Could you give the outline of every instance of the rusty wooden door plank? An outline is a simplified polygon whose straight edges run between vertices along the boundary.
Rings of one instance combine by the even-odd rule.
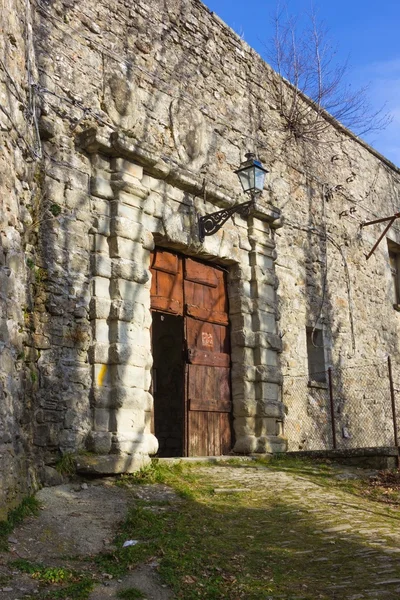
[[[216,267],[199,263],[192,259],[185,259],[184,274],[185,330],[187,349],[187,398],[188,420],[188,452],[190,456],[217,455],[229,452],[231,448],[231,412],[232,406],[230,384],[230,356],[228,308],[224,273]]]
[[[183,275],[182,258],[177,255],[162,251],[157,250],[153,253],[151,265],[152,280],[151,287],[151,309],[183,316]]]
[[[197,261],[187,258],[185,260],[185,269],[184,276],[186,281],[190,281],[194,282],[210,287],[217,288],[220,280],[219,273],[214,269]]]
[[[230,367],[230,356],[227,354],[218,354],[213,352],[209,352],[197,349],[188,349],[187,354],[187,359],[190,364],[195,364],[207,366],[224,367]]]
[[[185,328],[185,341],[187,350],[185,370],[185,386],[183,454],[191,456],[218,455],[229,452],[231,448],[231,419],[230,356],[228,306],[224,272],[216,267],[202,263],[194,259],[184,258],[173,252],[157,249],[152,256],[151,269],[152,275],[151,298],[151,306],[153,310],[184,316]]]
[[[230,375],[229,368],[219,367],[210,368],[202,365],[189,365],[188,375],[189,373],[188,397],[191,410],[205,410],[224,412],[229,412],[231,409],[230,384]]]

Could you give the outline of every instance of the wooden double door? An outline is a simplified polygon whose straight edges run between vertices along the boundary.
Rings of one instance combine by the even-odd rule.
[[[231,427],[231,416],[230,353],[228,307],[224,271],[217,267],[162,249],[155,249],[151,261],[152,283],[151,292],[153,363],[154,433],[159,440],[159,456],[214,456],[228,453],[232,448]]]

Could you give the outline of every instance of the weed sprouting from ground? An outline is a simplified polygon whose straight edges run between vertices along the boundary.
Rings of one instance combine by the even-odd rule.
[[[136,589],[137,588],[126,588],[128,589],[121,590],[117,592],[117,598],[119,598],[123,600],[134,600],[141,599],[145,598],[145,596],[141,591]]]
[[[28,575],[44,585],[43,591],[39,596],[35,595],[35,598],[53,600],[60,599],[86,600],[94,586],[94,582],[93,578],[85,574],[62,567],[50,567],[37,563],[32,563],[24,559],[18,559],[11,562],[11,566]]]
[[[28,496],[22,500],[19,506],[13,509],[9,512],[5,521],[0,521],[0,550],[5,552],[8,548],[8,543],[7,538],[16,526],[21,524],[25,518],[32,515],[36,515],[40,508],[40,504],[34,496]]]
[[[182,462],[171,463],[165,463],[155,459],[147,465],[143,467],[137,472],[127,475],[120,476],[119,484],[144,484],[165,483],[171,479],[171,476],[175,475],[179,476],[182,475],[184,468]]]
[[[70,570],[60,567],[47,567],[40,564],[32,563],[23,559],[17,559],[10,564],[22,572],[28,573],[33,578],[46,583],[63,583],[77,576]]]
[[[70,453],[66,453],[59,459],[55,465],[56,470],[62,475],[71,476],[76,473],[76,458],[74,454]]]

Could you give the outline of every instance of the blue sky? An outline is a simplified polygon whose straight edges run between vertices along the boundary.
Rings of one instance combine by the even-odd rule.
[[[381,2],[374,0],[339,0],[331,1],[315,0],[314,5],[319,19],[329,27],[329,36],[338,48],[337,58],[342,62],[349,58],[349,73],[352,77],[353,85],[359,87],[370,83],[368,94],[372,106],[377,109],[386,103],[386,109],[392,116],[393,120],[386,130],[375,132],[365,137],[366,141],[400,167],[400,0],[388,0]],[[205,4],[220,17],[263,57],[267,59],[267,45],[273,34],[273,25],[271,19],[275,13],[276,5],[275,0],[249,0],[245,2],[237,0],[205,0]],[[297,16],[300,23],[311,10],[311,0],[287,0],[286,4],[290,13]]]

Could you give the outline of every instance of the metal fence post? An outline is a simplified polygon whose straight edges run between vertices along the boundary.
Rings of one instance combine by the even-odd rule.
[[[392,370],[391,358],[392,357],[388,356],[388,369],[390,388],[391,401],[393,422],[394,434],[394,439],[395,445],[397,449],[397,468],[400,468],[400,460],[398,440],[397,423],[396,411],[395,394],[394,390]]]
[[[329,397],[330,401],[331,420],[332,432],[333,449],[337,449],[336,436],[335,424],[334,405],[333,395],[332,376],[332,370],[330,366],[328,369]]]

